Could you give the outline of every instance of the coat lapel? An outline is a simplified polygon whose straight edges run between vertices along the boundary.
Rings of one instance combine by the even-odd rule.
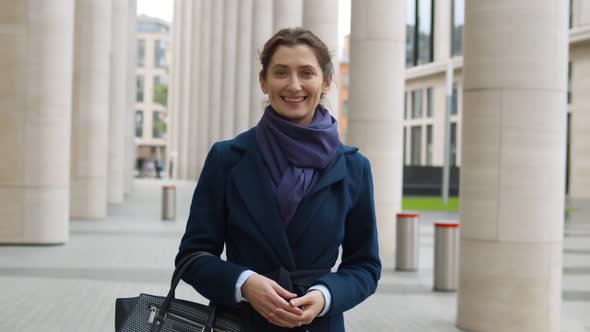
[[[304,198],[299,205],[293,218],[288,227],[287,231],[288,241],[291,246],[295,245],[304,232],[310,225],[312,218],[330,194],[330,186],[344,179],[346,172],[346,164],[343,152],[342,147],[339,147],[338,152],[330,164],[323,172],[319,181],[310,191]]]
[[[258,151],[252,130],[242,137],[237,147],[245,150],[245,155],[236,165],[233,169],[231,175],[231,179],[235,184],[240,196],[264,237],[270,244],[279,258],[282,265],[286,269],[291,270],[295,268],[294,258],[285,231],[285,227],[282,223],[274,195],[273,196],[270,179],[264,172],[264,164]]]

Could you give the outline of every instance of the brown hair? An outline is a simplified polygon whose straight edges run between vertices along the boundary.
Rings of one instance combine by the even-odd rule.
[[[297,28],[286,28],[279,31],[266,42],[260,56],[262,67],[260,74],[265,80],[268,72],[268,67],[274,54],[279,46],[286,46],[307,45],[313,50],[322,71],[324,83],[333,77],[333,66],[329,49],[318,37],[309,30],[304,28],[299,27]]]

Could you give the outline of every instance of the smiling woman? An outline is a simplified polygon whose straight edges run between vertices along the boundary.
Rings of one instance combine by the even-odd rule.
[[[259,75],[261,89],[269,97],[269,103],[257,126],[231,140],[216,143],[210,150],[194,194],[186,229],[177,257],[177,263],[195,251],[204,251],[214,254],[195,261],[182,278],[215,304],[220,311],[233,313],[241,318],[246,331],[303,331],[344,332],[343,312],[362,302],[375,291],[381,272],[373,197],[373,186],[369,161],[354,148],[342,145],[338,137],[336,121],[320,103],[330,86],[333,70],[330,54],[325,44],[308,29],[282,29],[267,42],[261,54],[262,69]],[[341,262],[336,273],[331,271],[338,259],[340,246],[342,250]],[[227,262],[218,258],[225,247]]]
[[[292,45],[288,44],[281,39],[270,40],[265,48],[267,52],[262,54],[263,69],[259,76],[262,91],[268,95],[271,106],[281,116],[300,125],[308,125],[311,121],[322,96],[326,93],[330,86],[332,75],[331,70],[332,66],[331,61],[322,65],[330,69],[323,70],[313,49],[308,44],[300,44]],[[268,58],[273,59],[268,62]]]

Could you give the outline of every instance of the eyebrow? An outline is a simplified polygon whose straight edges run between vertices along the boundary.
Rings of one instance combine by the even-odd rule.
[[[282,64],[276,64],[272,66],[272,69],[278,68],[279,69],[283,69],[290,68],[286,65]],[[302,69],[310,69],[314,71],[316,71],[315,67],[311,65],[303,65],[299,67]]]

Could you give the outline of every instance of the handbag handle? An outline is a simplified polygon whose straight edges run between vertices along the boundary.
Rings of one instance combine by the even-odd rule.
[[[175,297],[175,290],[177,286],[180,281],[183,274],[194,261],[199,258],[205,256],[216,256],[208,252],[204,251],[198,251],[190,254],[183,258],[178,264],[174,271],[171,282],[171,286],[169,291],[161,308],[160,311],[165,313],[169,311],[172,303],[172,301]],[[215,305],[210,305],[213,309],[207,324],[207,328],[211,328],[215,317]]]

